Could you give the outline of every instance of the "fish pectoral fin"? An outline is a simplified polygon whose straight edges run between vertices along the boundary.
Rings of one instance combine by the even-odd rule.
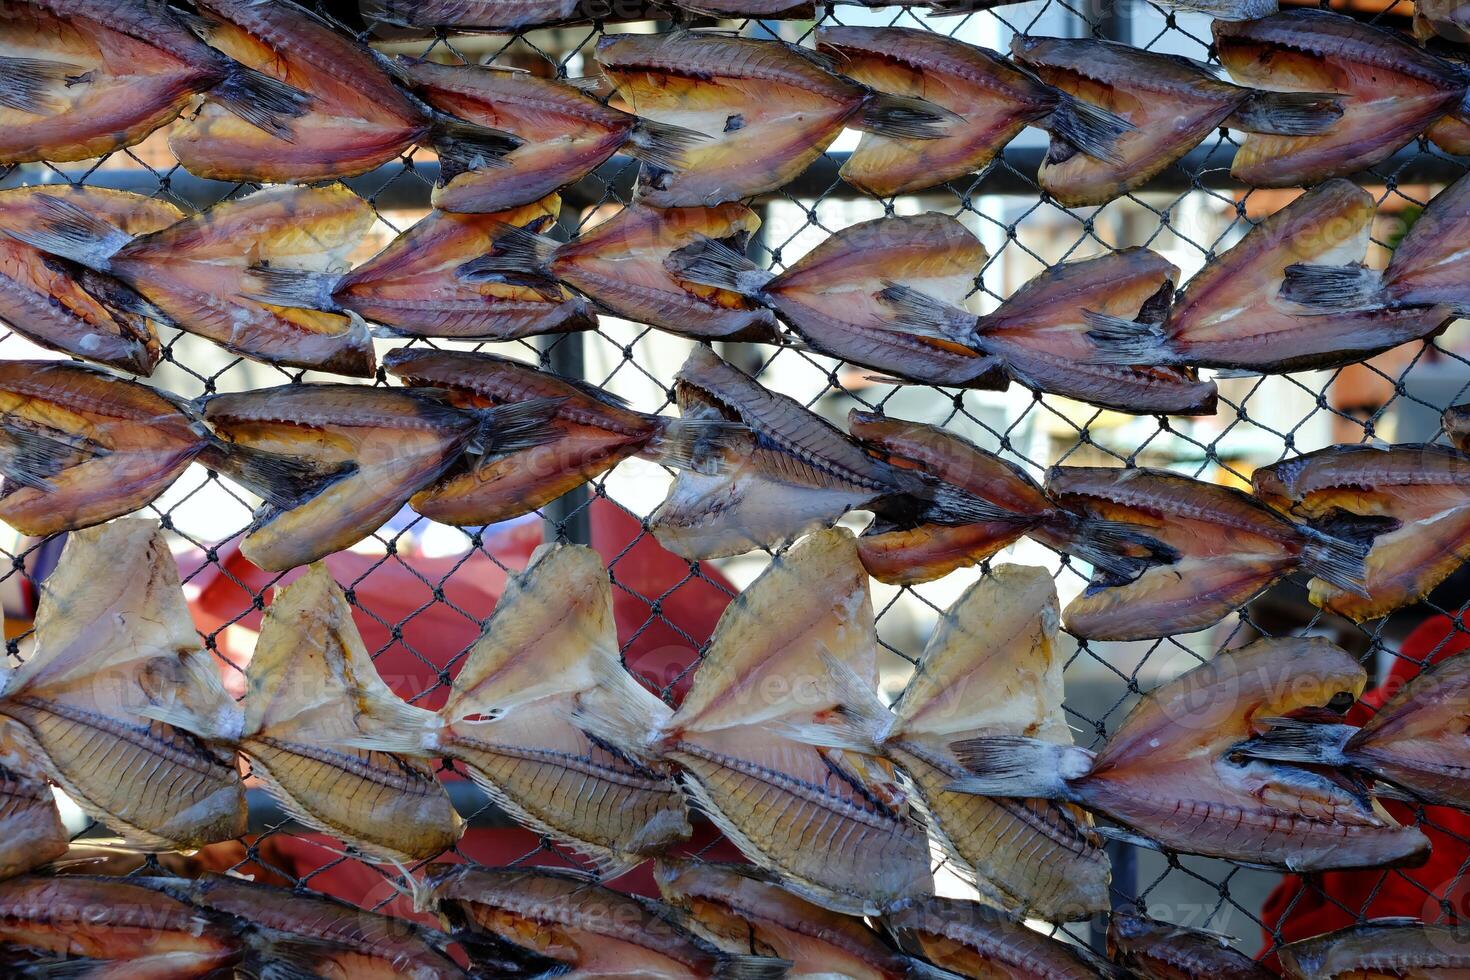
[[[1094,756],[1085,749],[1023,736],[995,735],[959,741],[951,744],[951,749],[969,774],[951,784],[948,790],[988,796],[1066,800],[1074,796],[1068,781],[1083,777],[1091,768]]]
[[[67,86],[72,78],[79,76],[85,70],[79,66],[48,60],[19,57],[0,57],[0,107],[38,115],[54,113],[63,109],[62,103],[53,94],[58,88]]]
[[[74,466],[108,455],[110,450],[91,440],[9,414],[0,423],[0,473],[6,482],[45,492],[54,492],[56,488],[50,478]]]
[[[206,448],[198,458],[202,464],[231,478],[260,497],[268,504],[281,510],[290,510],[316,496],[333,484],[357,472],[358,464],[350,460],[327,463],[303,457],[292,457],[251,447],[244,444],[219,440]]]
[[[886,281],[882,290],[876,294],[878,299],[890,307],[896,316],[896,325],[918,336],[928,337],[968,346],[976,342],[976,315],[960,307],[955,306],[908,286],[892,281]]]
[[[727,470],[730,448],[738,445],[740,440],[750,441],[754,436],[744,424],[719,418],[692,417],[664,419],[654,437],[639,453],[640,457],[681,469],[689,470],[706,475],[716,475]]]
[[[1170,350],[1169,339],[1161,323],[1135,320],[1091,310],[1083,310],[1083,317],[1088,328],[1086,335],[1097,349],[1092,357],[1095,363],[1123,366],[1168,365],[1177,361],[1177,356]]]
[[[1311,136],[1326,133],[1343,115],[1343,103],[1339,96],[1329,93],[1256,90],[1225,123],[1232,127],[1255,133],[1290,136]]]
[[[1297,263],[1286,267],[1279,297],[1283,301],[1298,305],[1313,313],[1346,312],[1381,308],[1386,302],[1383,273],[1359,263],[1332,266]]]
[[[311,95],[287,83],[239,63],[231,63],[226,78],[209,92],[210,99],[242,120],[272,136],[287,142],[294,142],[294,130],[285,120],[305,115],[313,100]]]

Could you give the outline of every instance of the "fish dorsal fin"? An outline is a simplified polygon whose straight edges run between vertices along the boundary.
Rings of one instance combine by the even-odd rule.
[[[1059,613],[1055,584],[1044,568],[1003,564],[976,582],[944,613],[931,636],[909,685],[896,705],[896,734],[954,735],[978,732],[1026,735],[1070,745],[1071,733],[1061,712],[1063,659],[1057,652]]]
[[[690,690],[669,725],[679,731],[716,731],[734,726],[781,722],[804,724],[811,718],[846,707],[842,698],[854,679],[872,690],[877,683],[876,636],[866,573],[859,560],[853,534],[840,528],[814,532],[776,560],[728,606],[720,620]],[[786,684],[786,696],[771,697],[767,685]],[[834,676],[833,665],[839,665],[846,677]]]

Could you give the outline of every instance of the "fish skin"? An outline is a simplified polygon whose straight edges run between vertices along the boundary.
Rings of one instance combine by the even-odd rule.
[[[464,32],[515,33],[534,28],[601,22],[610,23],[668,18],[667,12],[655,2],[641,2],[632,6],[607,0],[362,0],[360,7],[365,20],[392,29],[406,28],[421,31],[443,28]]]
[[[189,849],[242,835],[247,824],[244,793],[234,754],[217,751],[185,732],[144,715],[153,698],[164,697],[193,705],[203,714],[232,708],[211,657],[202,650],[183,595],[177,568],[155,520],[125,519],[71,533],[57,568],[47,579],[36,617],[36,644],[30,659],[8,675],[0,699],[0,710],[25,755],[87,813],[135,844],[157,850]],[[96,750],[99,737],[109,751]]]
[[[1229,977],[1233,980],[1268,980],[1275,975],[1246,955],[1233,948],[1223,936],[1116,910],[1109,916],[1108,947],[1111,959],[1132,971],[1142,980],[1211,980],[1218,977]]]
[[[1310,583],[1309,598],[1317,606],[1359,622],[1375,619],[1424,597],[1470,557],[1470,457],[1447,447],[1429,444],[1403,444],[1385,448],[1373,445],[1335,445],[1258,469],[1252,475],[1253,492],[1260,499],[1288,516],[1351,536],[1371,539],[1364,582],[1368,597],[1359,596],[1316,578]]]
[[[745,864],[721,864],[662,856],[655,865],[654,877],[664,901],[689,916],[689,928],[732,954],[756,951],[791,961],[791,977],[842,977],[854,980],[904,980],[918,976],[915,960],[893,950],[883,937],[859,918],[827,910],[781,888],[779,880]]]
[[[892,717],[876,695],[877,663],[871,599],[851,531],[831,529],[811,534],[774,562],[726,608],[679,710],[652,730],[648,745],[684,770],[684,785],[696,803],[753,863],[781,877],[784,888],[822,907],[851,914],[880,914],[932,893],[928,841],[874,741]],[[765,693],[775,677],[783,678],[785,695]],[[797,593],[805,598],[800,605],[788,601]]]
[[[1250,133],[1235,154],[1230,173],[1239,180],[1261,187],[1306,186],[1334,176],[1347,176],[1382,162],[1466,98],[1467,81],[1453,66],[1418,48],[1403,35],[1327,11],[1296,9],[1248,22],[1213,22],[1212,29],[1217,57],[1238,83],[1282,89],[1336,92],[1341,95],[1345,114],[1327,133],[1317,136],[1277,136]]]
[[[1000,733],[1034,736],[1068,746],[1073,740],[1062,709],[1062,656],[1057,648],[1059,613],[1055,587],[1046,569],[1002,564],[976,582],[940,616],[907,687],[893,707],[895,720],[882,745],[891,759],[912,778],[922,798],[930,826],[960,869],[968,869],[984,899],[1017,915],[1031,915],[1052,922],[1085,920],[1109,908],[1110,863],[1086,813],[1068,804],[1037,799],[995,798],[949,791],[949,784],[966,773],[949,746],[957,738]]]
[[[231,973],[242,957],[242,942],[229,927],[184,903],[124,879],[25,876],[0,882],[0,947],[60,968],[95,964],[83,975],[111,980],[191,980]]]
[[[996,978],[1000,980],[1094,980],[1119,976],[1109,966],[1096,961],[1080,947],[1050,937],[983,904],[959,899],[931,897],[885,917],[884,925],[897,939],[902,948],[928,958],[935,965],[967,977]]]
[[[1459,245],[1470,230],[1470,179],[1462,177],[1434,196],[1396,247],[1383,275],[1385,295],[1393,305],[1447,304],[1460,313],[1470,312],[1470,264]]]
[[[66,854],[69,846],[69,835],[61,821],[52,791],[45,780],[24,771],[27,760],[19,760],[24,768],[14,768],[0,763],[0,879],[8,878],[34,870]]]
[[[542,398],[561,400],[552,422],[557,437],[547,445],[501,456],[469,471],[452,473],[413,495],[409,505],[431,520],[465,526],[504,521],[539,508],[606,472],[622,460],[642,452],[659,434],[666,423],[657,417],[629,409],[600,392],[521,362],[494,354],[402,348],[385,355],[384,370],[409,386],[443,388],[456,406],[478,408]]]
[[[1068,604],[1063,616],[1068,630],[1081,637],[1102,640],[1147,639],[1204,629],[1220,621],[1281,577],[1303,566],[1310,541],[1305,530],[1241,491],[1160,470],[1133,468],[1058,466],[1048,472],[1046,491],[1064,508],[1131,525],[1175,552],[1174,561],[1164,554],[1134,580],[1117,584],[1096,577],[1092,586]]]
[[[1470,946],[1458,925],[1431,924],[1405,919],[1369,919],[1361,924],[1284,945],[1278,952],[1285,976],[1299,980],[1349,980],[1353,978],[1412,977],[1427,980],[1454,980],[1470,974]]]
[[[0,234],[0,318],[32,341],[51,349],[140,375],[150,374],[160,358],[160,345],[148,320],[107,303],[108,297],[91,294],[79,278],[81,269],[45,258],[42,253],[9,236]],[[0,232],[34,220],[36,201],[40,195],[65,198],[134,235],[152,233],[184,217],[183,213],[166,201],[116,190],[60,184],[0,191]]]
[[[596,879],[573,870],[533,867],[487,868],[459,865],[431,865],[425,883],[426,894],[448,926],[458,932],[485,933],[531,949],[573,968],[575,976],[641,977],[681,980],[732,975],[755,978],[785,976],[784,961],[760,957],[740,958],[724,952],[680,926],[673,911],[660,903],[630,896],[598,884]],[[749,972],[726,972],[736,965],[749,966]]]

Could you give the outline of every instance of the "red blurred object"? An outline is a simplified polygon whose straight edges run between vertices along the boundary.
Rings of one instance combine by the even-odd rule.
[[[1433,843],[1429,862],[1418,868],[1371,871],[1330,872],[1306,878],[1296,876],[1284,878],[1268,898],[1261,911],[1268,949],[1271,944],[1270,930],[1277,928],[1284,943],[1347,927],[1365,918],[1404,916],[1433,922],[1443,918],[1442,902],[1447,902],[1455,921],[1470,919],[1470,882],[1459,877],[1470,860],[1470,814],[1446,807],[1426,807],[1422,829]],[[1450,617],[1439,615],[1424,621],[1407,637],[1386,683],[1370,692],[1348,713],[1349,722],[1363,724],[1375,710],[1419,672],[1418,660],[1436,662],[1470,648],[1470,635],[1458,628]],[[1413,822],[1413,807],[1386,800],[1385,806],[1400,822]],[[1279,969],[1274,955],[1263,960],[1272,969]]]
[[[473,644],[505,586],[508,573],[483,552],[430,558],[407,551],[389,557],[348,551],[330,555],[324,563],[356,603],[355,621],[383,679],[398,695],[426,708],[439,708],[448,693],[440,678],[454,676],[463,653]],[[614,614],[629,667],[654,685],[668,685],[693,663],[735,590],[717,570],[705,564],[693,573],[689,562],[662,549],[637,520],[604,498],[591,504],[592,547],[612,566]],[[231,544],[220,547],[212,564],[201,551],[179,558],[197,627],[206,634],[216,633],[220,654],[243,670],[251,654],[263,611],[254,606],[254,595],[301,574],[299,570],[280,576],[257,569]],[[309,887],[370,907],[396,895],[380,874],[356,862],[343,862],[316,875],[311,873],[333,861],[340,843],[322,835],[267,836],[261,846],[261,862],[296,877],[310,876]],[[521,829],[470,829],[458,846],[467,857],[489,866],[508,864],[537,849],[539,836]],[[513,571],[524,567],[543,538],[541,522],[527,522],[486,536],[483,549]],[[618,881],[618,887],[649,894],[657,893],[647,865]],[[226,683],[237,696],[243,691],[243,673],[226,669]],[[695,848],[717,836],[708,825],[697,825]],[[533,863],[558,864],[555,854],[540,854]],[[679,682],[679,695],[689,680],[686,674]]]

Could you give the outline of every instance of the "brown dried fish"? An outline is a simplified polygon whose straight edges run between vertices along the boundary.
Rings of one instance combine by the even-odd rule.
[[[1049,936],[980,903],[949,898],[931,897],[886,917],[884,923],[904,949],[926,957],[938,966],[965,977],[996,978],[1000,980],[1099,980],[1121,980],[1120,974],[1082,947]]]
[[[33,870],[66,854],[69,846],[69,836],[61,820],[52,791],[44,779],[29,774],[23,770],[31,767],[25,759],[6,758],[6,762],[21,763],[17,769],[0,763],[0,878],[8,878]]]
[[[1423,863],[1430,843],[1418,828],[1399,824],[1356,782],[1334,772],[1244,757],[1240,744],[1266,730],[1276,719],[1348,708],[1367,683],[1363,668],[1345,651],[1320,638],[1261,639],[1243,648],[1226,650],[1145,695],[1097,753],[1026,737],[992,736],[956,743],[953,750],[972,775],[953,784],[952,790],[990,795],[1046,797],[1075,803],[1121,824],[1134,843],[1299,872]]]
[[[534,28],[593,23],[616,23],[667,18],[669,12],[653,0],[495,0],[359,0],[359,8],[365,21],[391,33],[409,29],[415,32],[430,33],[439,28],[459,32],[515,33]]]
[[[1406,918],[1370,919],[1348,928],[1284,945],[1278,953],[1286,977],[1298,980],[1376,980],[1381,977],[1412,978],[1416,980],[1456,980],[1470,972],[1470,943],[1459,925],[1429,924]]]
[[[1226,938],[1217,934],[1114,910],[1110,915],[1107,937],[1109,953],[1112,959],[1128,969],[1141,980],[1214,980],[1227,977],[1233,980],[1268,980],[1275,975],[1246,955],[1235,949]]]

